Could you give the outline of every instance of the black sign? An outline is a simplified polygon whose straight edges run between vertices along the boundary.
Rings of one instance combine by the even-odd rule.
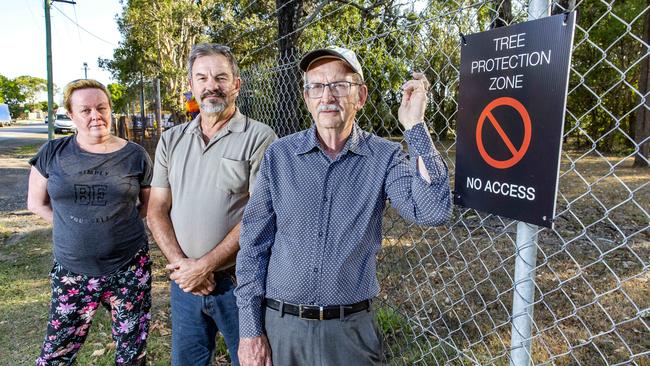
[[[554,216],[570,59],[575,23],[575,12],[544,18],[463,37],[461,53],[460,91],[457,131],[455,187],[454,200],[456,204],[551,228]]]

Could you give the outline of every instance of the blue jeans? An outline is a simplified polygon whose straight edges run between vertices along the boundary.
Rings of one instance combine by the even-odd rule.
[[[183,292],[175,282],[171,282],[172,348],[172,366],[187,366],[210,365],[215,351],[215,341],[217,330],[221,332],[224,338],[234,366],[239,366],[237,354],[239,339],[239,331],[238,310],[235,297],[233,292],[236,284],[227,276],[216,282],[215,290],[209,296],[200,296]]]

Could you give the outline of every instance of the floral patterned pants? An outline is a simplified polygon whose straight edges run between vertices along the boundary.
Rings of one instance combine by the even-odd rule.
[[[36,361],[36,365],[72,365],[78,351],[86,339],[89,327],[100,304],[110,310],[112,322],[112,336],[116,346],[115,361],[117,365],[144,365],[151,303],[151,263],[146,246],[126,265],[116,273],[105,276],[94,277],[76,274],[64,268],[56,262],[50,274],[52,289],[51,307],[45,340],[42,346],[40,356]]]

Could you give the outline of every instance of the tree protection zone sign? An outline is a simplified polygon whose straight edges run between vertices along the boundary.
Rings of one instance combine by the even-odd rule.
[[[461,61],[458,117],[457,121],[456,162],[454,203],[463,206],[546,227],[552,227],[556,199],[570,60],[575,24],[575,12],[553,16],[465,36],[461,48]]]

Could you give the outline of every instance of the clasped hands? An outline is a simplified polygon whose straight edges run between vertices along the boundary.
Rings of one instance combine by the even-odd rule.
[[[171,270],[170,279],[176,282],[177,285],[185,292],[190,292],[196,295],[200,295],[205,296],[210,294],[215,288],[215,283],[214,274],[211,268],[206,268],[200,260],[189,258],[182,258],[167,264],[166,269]]]

